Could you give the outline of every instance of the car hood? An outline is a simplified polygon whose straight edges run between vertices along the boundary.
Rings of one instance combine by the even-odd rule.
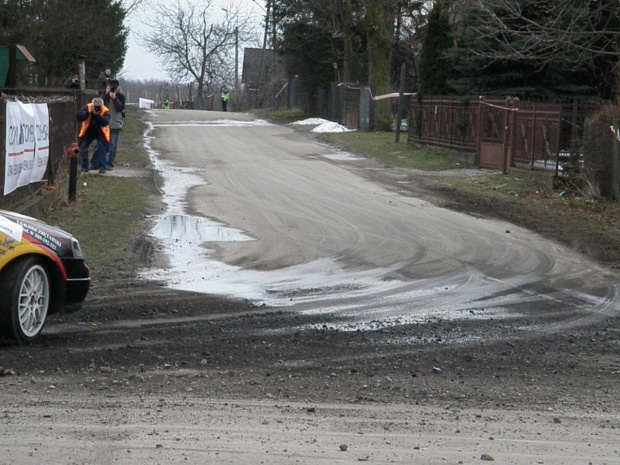
[[[0,210],[0,217],[1,217],[22,227],[23,233],[32,237],[46,246],[55,251],[62,249],[71,249],[71,244],[74,239],[72,235],[61,229],[50,225],[34,218],[17,213],[4,210]]]

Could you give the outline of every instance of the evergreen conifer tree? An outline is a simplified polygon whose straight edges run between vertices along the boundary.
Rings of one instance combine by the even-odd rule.
[[[502,18],[503,10],[498,4],[493,12],[504,21],[505,29],[491,31],[485,23],[486,20],[474,4],[465,11],[461,25],[461,34],[457,36],[458,46],[447,51],[444,55],[454,72],[448,83],[453,92],[463,95],[516,96],[524,100],[553,100],[566,99],[595,93],[585,66],[575,66],[574,61],[558,59],[543,61],[524,55],[520,57],[508,53],[508,49],[513,50],[525,49],[524,41],[531,41],[532,37],[525,37],[521,34],[512,33],[523,27],[526,21],[546,22],[551,4],[557,4],[558,0],[523,0],[521,8],[521,18]],[[487,6],[492,8],[494,0],[489,0]],[[510,46],[503,48],[502,44],[507,41]]]
[[[448,89],[447,82],[450,76],[450,71],[449,62],[443,58],[443,52],[452,47],[451,30],[448,15],[444,10],[442,0],[436,0],[432,9],[429,15],[427,29],[423,41],[419,69],[420,87],[419,92],[424,95],[441,95],[447,93]]]

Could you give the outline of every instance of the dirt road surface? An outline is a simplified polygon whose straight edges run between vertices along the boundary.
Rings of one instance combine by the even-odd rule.
[[[415,173],[389,169],[316,142],[305,133],[255,120],[248,116],[210,112],[152,111],[147,141],[153,164],[158,200],[128,260],[93,271],[93,289],[82,312],[54,317],[36,346],[0,346],[0,463],[473,463],[620,464],[618,277],[617,273],[519,226],[438,208],[416,181]]]

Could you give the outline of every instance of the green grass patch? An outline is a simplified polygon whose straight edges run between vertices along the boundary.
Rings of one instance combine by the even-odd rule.
[[[513,175],[490,175],[487,176],[471,178],[467,177],[461,177],[447,178],[443,179],[444,183],[456,189],[470,194],[483,195],[488,197],[509,200],[517,202],[526,201],[530,201],[537,198],[547,199],[554,194],[546,180],[533,178],[523,178]]]
[[[119,145],[117,153],[116,163],[122,166],[141,167],[148,166],[149,162],[144,145],[144,133],[146,129],[146,125],[140,118],[142,110],[134,106],[128,106],[126,112],[126,116],[123,127],[119,137]]]
[[[407,133],[401,134],[401,143],[395,143],[395,134],[388,132],[366,132],[356,131],[345,133],[331,133],[323,135],[325,140],[341,147],[343,150],[373,158],[387,166],[430,171],[465,168],[470,168],[474,166],[464,161],[455,160],[452,156],[438,150],[416,147],[406,141]]]
[[[143,231],[141,226],[144,213],[148,209],[149,182],[142,178],[92,174],[78,174],[77,197],[75,202],[58,204],[48,210],[43,220],[68,231],[80,241],[87,264],[95,268],[102,265],[111,264],[127,257],[128,248],[133,240]],[[144,166],[149,163],[143,141],[144,123],[137,119],[137,109],[129,109],[123,130],[119,138],[117,157],[117,170],[122,170],[124,166]]]

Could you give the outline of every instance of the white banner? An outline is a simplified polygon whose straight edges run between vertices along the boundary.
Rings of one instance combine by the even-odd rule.
[[[9,194],[19,187],[25,186],[32,182],[40,181],[43,177],[49,156],[49,116],[46,104],[25,104],[21,102],[6,102],[6,154],[4,184],[4,195]],[[40,144],[41,150],[39,159],[35,160],[35,153],[37,134],[35,111],[40,112],[39,120],[41,140]],[[45,110],[34,109],[40,106],[44,106]]]
[[[47,104],[32,104],[35,116],[35,135],[36,143],[35,147],[34,164],[31,176],[30,183],[42,181],[47,168],[49,157],[49,114]]]
[[[17,187],[29,185],[32,171],[35,149],[35,136],[34,131],[35,121],[34,112],[32,105],[23,103],[18,101],[17,103],[20,108],[21,123],[20,136],[23,141],[23,158],[21,162],[21,169],[19,169]]]
[[[143,98],[139,98],[139,108],[142,109],[151,109],[154,107],[155,103],[155,101],[148,99]]]
[[[24,142],[21,124],[21,109],[17,102],[6,102],[6,154],[4,178],[4,196],[18,188],[19,174],[21,170],[24,152]]]

